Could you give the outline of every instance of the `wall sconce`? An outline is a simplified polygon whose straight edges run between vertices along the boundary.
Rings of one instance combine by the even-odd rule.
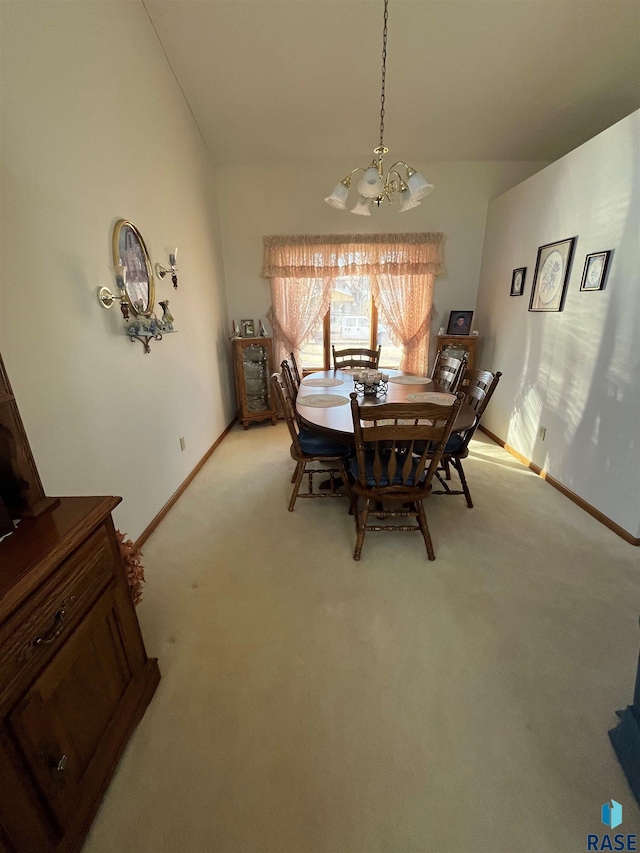
[[[157,276],[162,279],[168,274],[170,273],[174,289],[178,288],[177,270],[176,263],[178,248],[176,247],[166,247],[165,250],[168,253],[170,268],[166,268],[157,262],[155,268]]]
[[[103,308],[107,309],[111,308],[114,303],[119,300],[122,313],[125,320],[129,319],[129,310],[126,298],[127,267],[123,265],[111,265],[109,268],[115,279],[118,290],[117,294],[112,293],[110,289],[106,287],[100,287],[98,291],[98,299]]]
[[[155,287],[151,261],[141,235],[132,223],[126,220],[119,220],[114,227],[112,246],[114,263],[109,268],[115,280],[115,293],[106,287],[99,287],[97,294],[98,300],[103,308],[109,309],[118,301],[125,324],[124,331],[131,341],[138,340],[143,344],[145,353],[149,353],[152,340],[160,341],[165,334],[175,333],[174,319],[169,310],[169,300],[160,301],[159,305],[163,310],[162,317],[158,317],[154,311]],[[177,287],[176,263],[177,247],[167,249],[171,266],[167,269],[156,263],[157,274],[160,279],[170,272],[175,287]]]

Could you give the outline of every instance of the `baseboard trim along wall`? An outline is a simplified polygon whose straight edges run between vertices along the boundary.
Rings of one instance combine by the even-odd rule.
[[[523,464],[559,491],[573,502],[630,544],[640,547],[640,539],[634,537],[608,517],[587,502],[530,460],[493,433],[481,424],[479,429]]]
[[[237,422],[237,418],[235,416],[229,425],[207,451],[191,472],[153,519],[138,538],[135,543],[135,547],[140,548],[156,528],[183,493],[222,441]]]

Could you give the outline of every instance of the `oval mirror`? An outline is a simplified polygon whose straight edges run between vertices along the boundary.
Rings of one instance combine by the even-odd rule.
[[[120,264],[126,268],[126,282],[125,286],[127,299],[133,312],[137,315],[152,312],[154,301],[154,286],[152,268],[144,241],[140,233],[132,223],[126,220],[119,220],[115,225],[113,237],[113,261],[115,265]]]

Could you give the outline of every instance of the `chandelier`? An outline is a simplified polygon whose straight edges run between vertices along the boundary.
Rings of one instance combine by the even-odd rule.
[[[394,162],[385,177],[383,163],[384,156],[389,152],[383,141],[384,131],[386,63],[388,15],[388,0],[384,0],[384,17],[382,63],[380,126],[380,145],[374,149],[375,158],[367,169],[359,167],[351,171],[343,180],[338,183],[331,194],[324,200],[330,205],[339,209],[346,209],[346,203],[353,175],[358,172],[364,173],[357,186],[359,200],[351,212],[356,214],[369,216],[374,205],[379,208],[385,200],[390,204],[394,195],[398,194],[400,212],[409,210],[421,204],[421,200],[434,188],[420,173],[403,161]],[[398,169],[403,170],[403,175]]]

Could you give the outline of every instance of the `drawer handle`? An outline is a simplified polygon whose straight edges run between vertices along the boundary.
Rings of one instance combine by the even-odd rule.
[[[64,753],[58,762],[54,759],[50,759],[49,764],[51,770],[62,773],[67,769],[68,763],[68,757]]]
[[[75,596],[71,596],[63,601],[61,608],[55,613],[52,627],[46,632],[37,636],[32,642],[31,646],[35,647],[43,645],[48,645],[55,641],[65,628],[65,620],[70,606],[75,600]]]

